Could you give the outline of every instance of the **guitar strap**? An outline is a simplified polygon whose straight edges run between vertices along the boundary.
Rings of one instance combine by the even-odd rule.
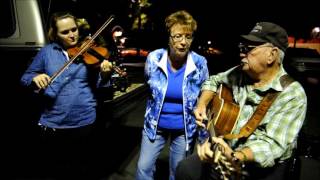
[[[236,139],[249,137],[258,126],[261,121],[265,115],[267,111],[271,105],[281,92],[269,92],[262,100],[253,114],[249,120],[241,129],[239,134],[228,134],[224,135],[225,140],[226,139]],[[292,78],[287,74],[280,77],[280,82],[282,86],[284,89],[288,86],[293,82],[294,82],[294,79]]]

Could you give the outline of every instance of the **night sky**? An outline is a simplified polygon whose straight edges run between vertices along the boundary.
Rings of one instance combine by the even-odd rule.
[[[221,0],[217,1],[213,0],[147,0],[153,4],[148,8],[142,9],[142,12],[147,13],[151,22],[150,27],[140,31],[136,37],[135,41],[140,43],[139,46],[148,46],[151,48],[155,48],[163,46],[167,44],[167,39],[164,27],[164,20],[167,15],[177,10],[185,9],[191,13],[198,22],[198,30],[195,37],[196,43],[200,44],[208,40],[212,41],[214,46],[221,48],[229,47],[238,42],[239,35],[248,33],[257,21],[272,21],[282,26],[287,30],[289,35],[299,38],[309,38],[311,28],[315,26],[320,26],[320,8],[316,5],[315,1],[305,0],[298,2],[280,1],[268,1],[264,0],[248,1],[243,0],[238,2],[229,0]],[[71,11],[79,17],[84,17],[88,19],[92,26],[98,28],[112,13],[117,17],[111,26],[113,26],[117,24],[123,26],[127,33],[131,33],[130,28],[132,23],[128,16],[131,11],[129,7],[130,0],[109,0],[105,1],[99,0],[51,0],[50,12],[61,10],[67,10]],[[47,3],[47,0],[42,1]]]

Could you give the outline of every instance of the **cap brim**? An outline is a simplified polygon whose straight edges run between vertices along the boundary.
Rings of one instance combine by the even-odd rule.
[[[250,34],[248,35],[241,35],[242,38],[249,42],[258,43],[264,43],[267,41],[265,40],[264,40],[254,35]]]

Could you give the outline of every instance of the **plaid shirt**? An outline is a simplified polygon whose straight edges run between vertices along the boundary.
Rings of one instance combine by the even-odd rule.
[[[227,86],[232,88],[234,101],[240,106],[240,114],[236,125],[233,134],[238,134],[242,128],[252,116],[258,105],[267,92],[272,89],[281,92],[280,94],[271,106],[255,131],[245,141],[231,140],[229,143],[233,149],[241,149],[247,147],[251,149],[254,155],[254,160],[262,167],[271,167],[278,161],[282,161],[291,157],[293,150],[296,146],[297,137],[305,118],[307,106],[307,98],[304,89],[296,80],[283,90],[279,78],[286,73],[282,66],[280,71],[272,82],[266,86],[254,90],[249,84],[249,77],[237,67],[235,67],[226,71],[210,77],[202,86],[202,90],[210,90],[216,92],[219,84],[223,83]]]

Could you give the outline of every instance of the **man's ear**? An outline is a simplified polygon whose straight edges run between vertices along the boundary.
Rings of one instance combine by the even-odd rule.
[[[273,64],[279,57],[279,53],[277,48],[276,47],[272,47],[272,49],[269,54],[268,57],[267,63],[269,64]]]

